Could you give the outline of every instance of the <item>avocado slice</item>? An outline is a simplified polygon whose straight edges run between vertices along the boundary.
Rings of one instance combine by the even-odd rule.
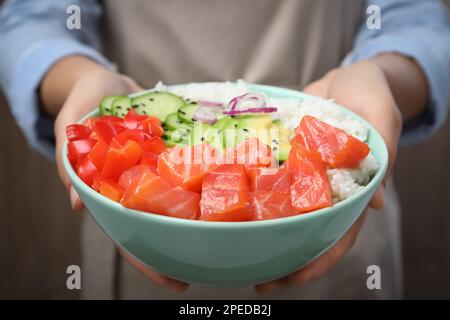
[[[239,120],[233,117],[227,116],[225,116],[217,121],[213,126],[213,128],[220,129],[234,129],[236,128],[238,123],[239,123]]]
[[[281,141],[287,142],[289,143],[291,135],[291,134],[290,130],[285,127],[282,123],[281,120],[275,120],[274,119],[273,124],[274,129],[278,129],[279,131],[280,142]]]
[[[208,144],[218,149],[223,150],[224,146],[223,130],[215,128],[207,124],[203,123],[197,123],[194,127],[191,133],[190,140],[190,144],[194,145],[204,143]]]
[[[287,160],[288,160],[290,149],[291,151],[291,146],[290,144],[285,142],[281,142],[279,145],[273,144],[272,147],[272,151],[276,158],[279,162],[283,162]]]
[[[272,125],[272,120],[271,116],[267,115],[246,115],[248,116],[243,116],[239,118],[239,122],[237,125],[237,129],[257,129],[255,130],[264,129],[269,129]]]

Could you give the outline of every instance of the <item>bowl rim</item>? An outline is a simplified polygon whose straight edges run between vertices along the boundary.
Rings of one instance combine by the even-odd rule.
[[[388,164],[388,152],[384,139],[372,125],[359,115],[333,101],[330,102],[336,107],[360,121],[369,129],[370,135],[375,135],[382,143],[379,162],[379,168],[368,184],[355,194],[329,207],[324,208],[307,213],[292,216],[273,219],[253,221],[242,221],[236,222],[214,221],[193,220],[174,217],[148,212],[131,209],[124,207],[118,202],[116,202],[104,196],[87,185],[77,175],[69,161],[67,155],[67,147],[68,141],[66,137],[62,150],[63,164],[67,174],[72,184],[89,194],[104,206],[110,206],[116,209],[121,214],[131,215],[137,218],[162,223],[181,223],[187,226],[203,228],[255,228],[271,226],[277,226],[307,220],[315,219],[338,212],[340,209],[344,209],[351,203],[359,200],[372,190],[375,191],[382,181],[386,172]],[[324,99],[304,93],[300,91],[286,88],[267,85],[247,83],[252,90],[259,91],[263,90],[265,94],[270,96],[270,91],[277,91],[277,95],[281,95],[284,93],[298,97],[285,97],[289,99],[302,98],[313,100],[323,101]],[[80,119],[77,123],[81,123],[86,119],[98,114],[98,109],[96,108]],[[131,97],[141,95],[156,89],[150,89],[128,95]],[[168,89],[197,83],[180,84],[167,86]],[[219,82],[200,82],[203,83],[221,83]]]

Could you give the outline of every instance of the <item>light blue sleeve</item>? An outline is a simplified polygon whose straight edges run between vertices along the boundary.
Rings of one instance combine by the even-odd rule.
[[[354,48],[345,60],[344,64],[353,63],[357,61],[364,60],[385,52],[397,52],[413,58],[421,67],[427,78],[431,95],[430,104],[425,113],[417,119],[405,124],[401,140],[402,144],[408,144],[423,141],[432,134],[444,123],[450,103],[450,16],[449,11],[440,0],[428,0],[424,1],[412,0],[368,0],[366,5],[377,5],[381,10],[381,29],[369,29],[364,22],[355,41]]]
[[[52,65],[65,56],[77,54],[86,56],[105,65],[109,65],[109,61],[97,51],[100,45],[99,30],[99,20],[101,16],[101,6],[97,1],[89,0],[42,0],[38,2],[30,0],[9,0],[4,3],[0,10],[0,85],[7,98],[13,114],[17,122],[31,146],[49,157],[53,157],[53,139],[52,120],[43,115],[40,111],[39,100],[37,92],[42,78]],[[66,26],[66,21],[71,12],[65,13],[69,5],[77,5],[80,9],[81,29],[70,30]]]

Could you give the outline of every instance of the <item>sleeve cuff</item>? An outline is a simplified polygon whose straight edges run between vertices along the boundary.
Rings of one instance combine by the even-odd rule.
[[[40,112],[39,101],[37,90],[44,75],[54,63],[63,58],[70,55],[82,55],[108,67],[112,67],[108,60],[94,49],[74,41],[65,39],[53,39],[37,43],[26,50],[19,59],[12,76],[9,87],[5,90],[14,116],[31,147],[42,153],[49,158],[54,159],[54,148],[53,125],[51,120]]]
[[[405,41],[403,37],[393,35],[380,37],[362,43],[347,56],[343,62],[343,65],[348,65],[362,60],[366,60],[383,53],[394,52],[405,55],[415,60],[422,69],[427,79],[430,91],[430,103],[426,111],[420,116],[412,121],[404,124],[403,131],[400,141],[404,145],[421,142],[425,140],[431,135],[435,133],[444,122],[447,114],[447,109],[450,99],[446,85],[449,79],[442,79],[441,75],[446,76],[446,70],[450,70],[450,66],[447,58],[443,56],[443,52],[438,52],[429,47],[425,43]],[[430,34],[420,34],[419,30],[414,37],[417,38],[427,39]]]

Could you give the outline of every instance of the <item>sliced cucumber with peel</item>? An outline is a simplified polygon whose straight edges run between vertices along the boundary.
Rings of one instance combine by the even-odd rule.
[[[168,92],[150,92],[143,95],[131,98],[131,104],[135,109],[137,113],[147,115],[158,117],[162,122],[165,122],[168,115],[175,113],[186,103],[182,98],[178,96]]]
[[[112,101],[112,106],[111,104],[112,111],[112,115],[119,117],[124,117],[128,112],[131,108],[131,99],[128,97],[118,97]]]
[[[181,128],[189,129],[191,126],[183,121],[180,117],[179,119],[178,113],[172,113],[166,117],[166,120],[164,124],[165,128],[166,128],[173,131],[174,130]]]
[[[189,123],[193,123],[196,121],[193,117],[195,113],[199,107],[198,104],[194,103],[187,103],[180,108],[178,112],[180,118]]]
[[[101,102],[99,107],[101,115],[112,115],[113,113],[112,107],[113,101],[119,98],[123,98],[123,96],[108,96],[104,98],[103,98]]]

